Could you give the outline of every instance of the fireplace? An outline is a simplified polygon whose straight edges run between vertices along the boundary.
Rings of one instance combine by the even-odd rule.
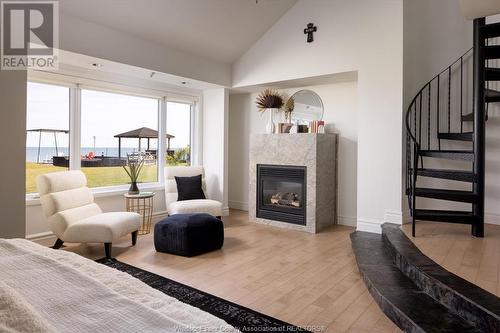
[[[293,166],[271,165],[257,164],[256,217],[306,226],[306,167],[302,166]]]

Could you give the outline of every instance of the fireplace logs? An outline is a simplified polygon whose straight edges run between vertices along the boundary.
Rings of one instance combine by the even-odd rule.
[[[278,192],[272,196],[270,200],[272,204],[276,205],[280,205],[296,207],[300,207],[300,202],[298,194],[289,192]]]

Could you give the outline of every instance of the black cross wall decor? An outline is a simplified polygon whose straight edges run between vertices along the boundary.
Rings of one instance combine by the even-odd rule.
[[[314,41],[313,33],[317,31],[317,27],[313,25],[315,24],[314,23],[308,23],[307,26],[308,27],[304,29],[304,34],[307,34],[307,42],[310,43]]]

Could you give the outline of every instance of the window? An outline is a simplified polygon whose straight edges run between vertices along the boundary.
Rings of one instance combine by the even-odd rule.
[[[167,115],[166,119],[167,125],[167,165],[191,165],[191,116],[192,104],[173,102],[167,101]]]
[[[81,90],[81,170],[86,174],[89,187],[98,187],[127,184],[131,181],[122,166],[127,164],[127,158],[136,158],[140,156],[146,160],[138,182],[156,182],[158,178],[158,165],[157,160],[159,100],[157,99],[90,90]]]
[[[81,169],[85,174],[90,188],[101,188],[99,192],[114,191],[107,187],[120,186],[121,191],[130,183],[130,179],[123,167],[127,164],[127,159],[143,158],[145,162],[139,179],[139,183],[161,183],[162,169],[168,165],[189,166],[192,162],[192,141],[194,124],[193,117],[196,98],[187,96],[139,88],[86,79],[77,79],[69,76],[30,72],[31,78],[37,82],[28,81],[27,92],[26,180],[26,193],[35,198],[37,192],[35,180],[38,175],[50,172]],[[159,133],[165,136],[162,140]]]
[[[38,175],[51,172],[67,170],[69,166],[69,100],[70,96],[69,92],[69,88],[60,86],[28,82],[27,89],[27,124],[26,147],[26,193],[37,193],[35,180]]]

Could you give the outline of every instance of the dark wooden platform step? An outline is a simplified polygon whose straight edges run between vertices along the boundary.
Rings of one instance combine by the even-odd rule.
[[[454,223],[463,224],[471,224],[475,222],[477,218],[473,214],[472,212],[464,211],[438,210],[422,209],[416,209],[414,213],[417,220],[435,221],[442,222]]]
[[[467,141],[473,141],[473,132],[466,132],[462,133],[438,133],[438,137],[439,139],[448,140]]]
[[[500,69],[498,68],[487,67],[485,70],[485,80],[488,81],[500,81]]]
[[[351,241],[360,273],[372,296],[385,314],[399,327],[406,332],[421,332],[436,333],[447,332],[476,333],[483,332],[470,323],[463,319],[423,292],[412,280],[402,273],[392,260],[393,256],[389,250],[385,247],[381,235],[357,231],[351,234]]]
[[[416,170],[419,176],[443,179],[453,180],[465,182],[474,182],[475,178],[473,172],[462,170],[457,170],[435,169],[429,169],[421,168]]]
[[[473,161],[474,159],[474,155],[472,151],[456,150],[421,150],[420,155],[428,157],[438,158],[445,159],[456,160]]]
[[[460,202],[469,203],[475,203],[478,197],[471,191],[463,191],[443,189],[429,188],[415,188],[415,196],[443,200]]]
[[[485,94],[485,100],[487,103],[491,103],[500,102],[500,91],[498,91],[490,89],[486,89]]]
[[[500,23],[495,23],[491,24],[487,24],[481,27],[480,29],[480,33],[482,38],[492,38],[499,37],[500,35]]]
[[[439,302],[454,313],[472,323],[483,331],[495,333],[500,332],[500,299],[496,296],[446,270],[422,253],[400,229],[398,225],[390,224],[383,224],[382,229],[382,235],[384,243],[391,253],[393,260],[404,275],[410,278],[417,287],[435,300]]]

